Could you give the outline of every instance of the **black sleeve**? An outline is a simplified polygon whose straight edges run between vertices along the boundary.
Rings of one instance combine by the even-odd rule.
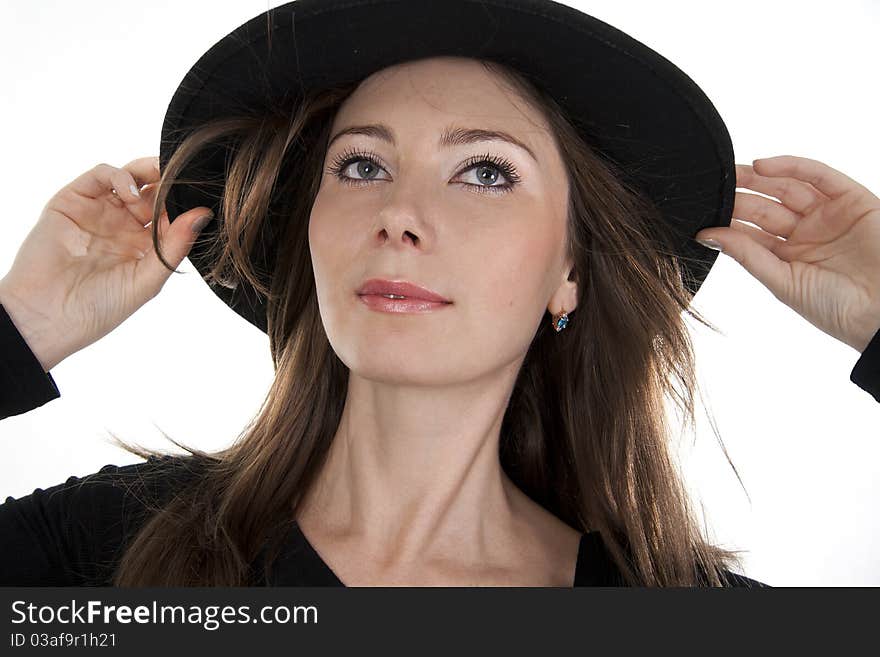
[[[721,579],[724,587],[766,588],[771,588],[771,585],[758,581],[737,573],[724,569],[721,574]]]
[[[0,419],[26,412],[56,398],[60,397],[60,393],[51,374],[44,372],[41,365],[12,321],[4,307],[0,303]]]
[[[170,476],[180,471],[160,466],[174,462],[174,457],[153,457],[147,461],[124,466],[106,465],[97,472],[81,478],[72,476],[63,483],[17,498],[9,497],[0,506],[0,586],[110,586],[116,566],[128,542],[150,513],[167,499],[166,494],[174,491],[181,482]]]
[[[878,330],[860,356],[853,369],[850,376],[851,381],[872,395],[880,403],[880,330]]]

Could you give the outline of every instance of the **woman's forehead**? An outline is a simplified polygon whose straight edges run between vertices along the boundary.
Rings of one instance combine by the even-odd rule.
[[[408,126],[446,126],[452,123],[474,128],[507,130],[523,136],[523,140],[533,139],[549,137],[546,123],[539,111],[535,108],[503,78],[485,67],[477,60],[460,57],[436,57],[407,62],[383,69],[366,78],[341,106],[334,120],[334,133],[354,124],[381,123],[402,129]]]

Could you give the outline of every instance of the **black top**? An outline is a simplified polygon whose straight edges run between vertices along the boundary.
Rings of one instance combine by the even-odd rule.
[[[197,476],[185,457],[165,457],[123,466],[107,465],[87,477],[69,477],[65,482],[18,498],[8,497],[0,507],[0,586],[110,586],[113,571],[127,544],[149,513],[150,503],[160,508],[187,478]],[[52,376],[44,370],[0,304],[0,419],[26,412],[61,396]],[[280,554],[273,567],[271,581],[257,584],[288,586],[344,586],[305,537],[296,521],[292,521]],[[625,585],[597,530],[581,535],[574,586],[616,586]],[[852,368],[850,380],[880,401],[880,329]],[[729,571],[724,572],[726,586],[760,587],[768,585]]]

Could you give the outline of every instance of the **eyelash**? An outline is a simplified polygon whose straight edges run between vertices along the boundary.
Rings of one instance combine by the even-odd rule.
[[[505,158],[487,153],[481,156],[473,156],[464,163],[465,168],[460,171],[462,173],[480,165],[488,165],[498,170],[509,183],[502,185],[478,185],[470,183],[461,183],[476,189],[477,193],[501,194],[510,192],[521,180],[514,165]],[[351,163],[366,160],[383,169],[376,154],[370,150],[365,151],[354,149],[348,149],[335,157],[327,172],[336,176],[341,182],[355,187],[371,183],[370,179],[353,179],[342,174]]]

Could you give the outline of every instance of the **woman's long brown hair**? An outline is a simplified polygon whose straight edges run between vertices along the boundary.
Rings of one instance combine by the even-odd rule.
[[[579,531],[598,530],[626,584],[654,586],[720,585],[721,572],[739,561],[738,553],[712,545],[703,536],[670,450],[671,433],[663,402],[673,400],[687,426],[694,427],[695,362],[684,314],[717,331],[691,307],[678,262],[662,230],[660,213],[598,151],[591,148],[555,101],[521,74],[497,63],[480,60],[489,71],[538,109],[547,120],[567,168],[569,188],[567,243],[580,298],[568,328],[557,334],[547,321],[538,329],[518,375],[502,425],[499,460],[509,477],[535,501]],[[170,185],[194,156],[216,141],[232,139],[238,144],[228,165],[216,236],[211,237],[216,263],[206,280],[213,285],[252,284],[267,300],[268,335],[276,376],[258,412],[228,448],[209,454],[168,438],[188,454],[173,457],[114,438],[123,448],[151,461],[175,462],[192,474],[165,502],[154,506],[126,546],[112,582],[118,586],[238,586],[266,582],[281,542],[309,488],[324,463],[342,413],[349,372],[329,345],[319,314],[308,243],[308,220],[319,186],[330,127],[339,106],[357,85],[309,94],[288,111],[257,117],[228,118],[204,125],[187,137],[164,168],[154,208],[153,242],[163,264],[157,219]],[[269,219],[278,232],[273,271],[255,271],[253,253],[264,246]]]

